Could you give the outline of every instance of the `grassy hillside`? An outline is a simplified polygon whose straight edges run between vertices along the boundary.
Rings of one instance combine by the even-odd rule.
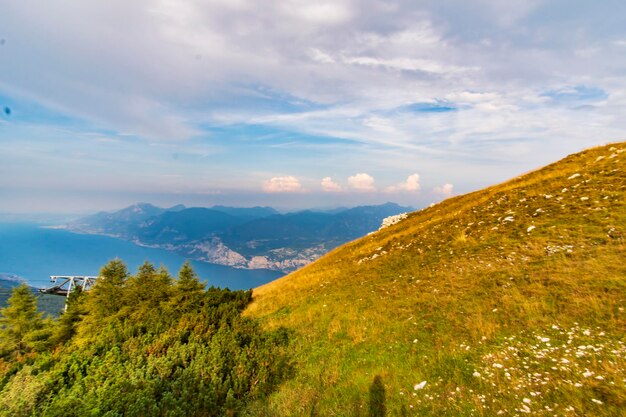
[[[584,151],[539,170],[485,190],[453,198],[410,215],[406,220],[335,250],[313,264],[254,291],[254,301],[246,313],[263,319],[268,327],[285,326],[294,331],[293,355],[296,374],[265,402],[257,402],[250,411],[251,415],[338,416],[360,415],[461,416],[523,415],[612,416],[626,415],[626,243],[626,142]]]

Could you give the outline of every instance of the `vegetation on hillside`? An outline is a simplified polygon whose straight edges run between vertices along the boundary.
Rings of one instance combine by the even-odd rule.
[[[448,200],[412,214],[399,223],[333,251],[315,263],[254,291],[254,300],[245,314],[263,319],[267,328],[287,327],[293,331],[294,362],[297,373],[268,398],[254,403],[248,410],[249,415],[335,416],[508,416],[529,414],[551,416],[626,416],[626,256],[626,143],[620,143],[585,151],[509,182]]]
[[[285,349],[288,338],[284,330],[262,331],[255,321],[240,314],[251,300],[251,292],[212,288],[205,290],[189,265],[185,263],[176,281],[163,268],[157,269],[146,263],[131,277],[122,262],[116,259],[103,267],[98,281],[91,292],[72,292],[67,311],[55,321],[37,312],[35,297],[27,286],[21,285],[14,290],[6,308],[0,310],[0,416],[207,416],[235,416],[249,400],[266,396],[289,370]]]

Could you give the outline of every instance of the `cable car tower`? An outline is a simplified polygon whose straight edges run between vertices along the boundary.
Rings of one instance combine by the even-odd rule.
[[[95,276],[50,276],[50,282],[54,283],[53,287],[47,288],[39,289],[40,293],[57,295],[66,297],[65,308],[67,310],[67,300],[71,292],[73,292],[76,288],[80,288],[84,291],[89,291],[93,286],[99,277]]]

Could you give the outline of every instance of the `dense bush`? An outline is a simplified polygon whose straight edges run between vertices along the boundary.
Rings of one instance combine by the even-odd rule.
[[[288,368],[286,355],[287,335],[283,329],[264,332],[255,321],[240,315],[251,299],[251,292],[212,288],[205,290],[188,264],[184,265],[175,281],[166,271],[145,263],[134,276],[129,275],[123,262],[115,259],[102,268],[101,278],[90,293],[73,293],[65,314],[55,321],[46,321],[36,313],[32,293],[18,286],[6,307],[1,311],[0,348],[0,416],[222,416],[236,416],[249,399],[266,396],[283,377]]]

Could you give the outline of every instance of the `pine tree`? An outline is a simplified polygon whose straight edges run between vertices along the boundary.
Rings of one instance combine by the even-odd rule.
[[[189,261],[186,261],[181,268],[173,289],[173,296],[171,302],[171,306],[178,311],[189,311],[198,307],[199,301],[204,291],[205,287],[203,283],[199,282],[198,278]]]
[[[54,344],[59,345],[63,344],[71,339],[76,332],[76,326],[81,321],[84,314],[84,308],[83,303],[86,296],[81,287],[76,287],[70,294],[67,300],[67,308],[58,319],[53,336]]]
[[[28,336],[41,330],[45,324],[41,314],[37,310],[37,303],[35,295],[26,284],[22,284],[12,290],[12,294],[8,301],[8,306],[0,311],[0,356],[5,357],[10,356],[15,358],[31,351],[33,347],[29,343]]]
[[[105,317],[117,313],[123,305],[123,301],[119,294],[121,289],[125,284],[128,278],[128,271],[126,266],[120,259],[113,259],[101,269],[99,278],[91,291],[91,299],[94,306],[92,313],[99,317]]]

